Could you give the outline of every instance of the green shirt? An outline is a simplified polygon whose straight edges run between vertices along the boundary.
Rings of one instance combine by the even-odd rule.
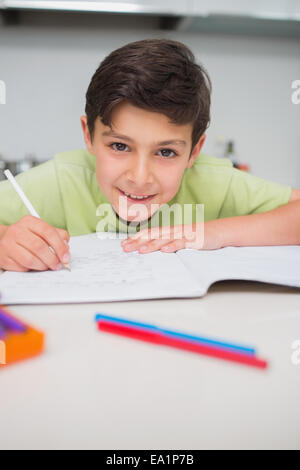
[[[54,227],[66,229],[71,236],[82,235],[99,231],[99,222],[107,221],[104,230],[134,233],[136,228],[127,226],[125,222],[120,220],[97,183],[95,157],[86,150],[81,149],[57,154],[54,158],[16,176],[18,182],[42,219]],[[292,188],[287,186],[265,180],[234,168],[229,159],[212,157],[200,153],[191,168],[185,170],[177,195],[164,206],[175,205],[179,211],[187,204],[193,204],[193,211],[183,223],[195,221],[196,204],[204,204],[204,221],[220,218],[266,212],[289,202]],[[0,186],[0,224],[9,225],[14,223],[29,213],[9,181],[1,181]],[[159,210],[151,219],[137,228],[147,227],[158,216]],[[108,210],[104,214],[96,210],[103,203]],[[170,223],[177,223],[176,209]],[[162,220],[156,219],[155,225],[166,225]]]

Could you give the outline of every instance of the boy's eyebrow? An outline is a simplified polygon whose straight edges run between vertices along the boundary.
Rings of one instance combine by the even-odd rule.
[[[115,133],[112,131],[106,131],[102,133],[102,136],[110,136],[116,138],[118,138],[129,141],[129,142],[133,142],[133,138],[132,140],[130,137],[120,134]],[[154,143],[159,146],[162,145],[176,144],[184,146],[186,146],[186,141],[182,140],[178,140],[174,139],[176,140],[168,140],[160,142]]]

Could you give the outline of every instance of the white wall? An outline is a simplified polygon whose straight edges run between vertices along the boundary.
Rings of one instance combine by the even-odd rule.
[[[150,17],[142,21],[127,17],[116,17],[117,24],[112,28],[111,19],[96,15],[81,15],[22,13],[22,24],[18,26],[0,27],[0,79],[5,81],[7,89],[7,104],[0,106],[0,153],[8,160],[21,159],[27,152],[35,152],[41,161],[48,159],[58,152],[84,146],[79,119],[80,115],[84,113],[85,93],[92,75],[102,59],[112,50],[131,41],[151,37],[167,37],[179,40],[187,44],[207,69],[213,82],[212,122],[208,131],[204,152],[216,155],[215,139],[219,133],[235,140],[240,161],[250,163],[252,173],[270,180],[300,188],[300,106],[291,103],[291,82],[300,78],[300,39],[286,38],[271,38],[159,31],[156,20]]]

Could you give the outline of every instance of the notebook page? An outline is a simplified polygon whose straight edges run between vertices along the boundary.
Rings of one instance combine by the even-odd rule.
[[[269,246],[247,247],[227,247],[217,250],[196,250],[190,249],[180,250],[176,253],[199,282],[204,295],[211,284],[217,281],[231,279],[248,280],[279,284],[295,287],[300,287],[300,246],[294,246]]]
[[[34,271],[22,273],[5,271],[0,277],[1,304],[46,303],[70,303],[130,300],[175,297],[191,297],[199,295],[199,287],[185,266],[175,254],[163,253],[159,251],[147,254],[141,254],[137,252],[125,253],[122,247],[120,239],[99,239],[96,234],[71,237],[70,244],[71,260],[70,264],[71,272],[67,270],[38,272]]]

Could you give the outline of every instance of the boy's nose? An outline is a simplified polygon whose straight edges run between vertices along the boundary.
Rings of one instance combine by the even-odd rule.
[[[128,180],[134,184],[136,188],[140,188],[144,189],[153,182],[153,175],[151,169],[151,165],[147,158],[141,157],[134,159],[132,164],[127,173]]]

